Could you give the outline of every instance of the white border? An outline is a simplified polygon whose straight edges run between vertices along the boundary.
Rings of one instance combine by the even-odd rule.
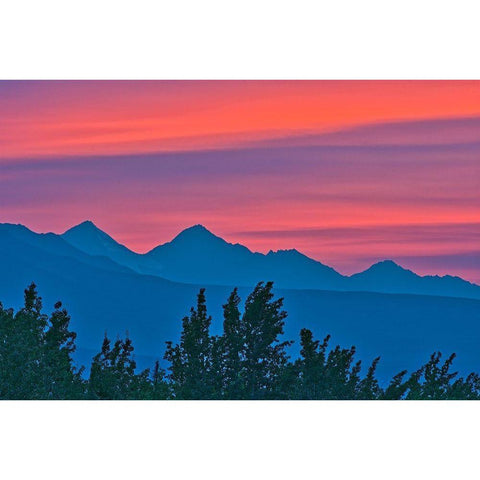
[[[410,0],[400,2],[374,1],[240,1],[113,1],[18,0],[0,3],[0,78],[5,79],[131,79],[272,79],[367,79],[480,79],[478,52],[480,38],[478,2],[458,0],[454,2]],[[0,446],[3,478],[69,479],[124,478],[251,479],[316,478],[415,479],[472,478],[478,470],[476,459],[480,415],[478,402],[304,402],[224,403],[218,402],[5,402],[0,404]]]
[[[245,402],[225,402],[12,402],[0,405],[2,471],[9,480],[29,478],[48,479],[145,479],[154,478],[228,480],[317,478],[385,480],[474,478],[477,469],[478,445],[477,436],[480,426],[477,403],[473,402]]]
[[[480,79],[478,47],[480,43],[479,4],[473,0],[403,0],[399,3],[380,0],[295,0],[244,0],[236,2],[221,0],[135,0],[83,0],[79,2],[68,2],[64,0],[17,0],[2,2],[0,8],[0,78],[51,79],[259,79],[368,79],[372,78],[415,79]]]

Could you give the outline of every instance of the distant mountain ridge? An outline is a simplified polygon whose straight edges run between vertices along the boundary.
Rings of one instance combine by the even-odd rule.
[[[112,339],[117,335],[124,336],[127,330],[133,341],[139,368],[151,367],[156,359],[162,359],[165,341],[179,339],[181,320],[194,303],[200,287],[206,286],[208,310],[213,317],[212,334],[220,334],[222,322],[222,307],[231,291],[231,285],[207,285],[205,281],[197,284],[176,282],[153,275],[138,272],[130,266],[121,265],[106,255],[121,255],[135,267],[140,255],[129,251],[90,224],[85,225],[74,235],[86,247],[97,254],[89,254],[72,245],[63,236],[50,233],[38,234],[20,225],[0,224],[0,300],[5,307],[21,308],[23,301],[23,289],[32,281],[36,283],[47,312],[56,302],[61,299],[72,318],[72,328],[78,335],[78,361],[88,366],[92,357],[99,349],[105,331]],[[426,361],[431,352],[439,350],[447,354],[455,351],[459,357],[456,366],[463,375],[480,363],[480,300],[426,295],[396,294],[308,289],[280,289],[276,284],[275,294],[284,298],[286,312],[285,338],[295,340],[291,353],[294,357],[299,351],[298,335],[301,328],[310,328],[319,339],[331,333],[335,344],[356,345],[360,358],[368,363],[380,354],[379,377],[385,381],[405,367],[411,371]],[[218,259],[228,259],[230,253],[235,251],[237,263],[245,261],[254,266],[260,258],[259,276],[269,269],[271,260],[281,266],[279,273],[289,272],[295,281],[294,275],[281,264],[284,259],[293,260],[289,268],[300,270],[304,267],[332,276],[331,269],[295,251],[282,251],[265,255],[254,253],[239,245],[232,245],[197,227],[182,234],[181,238],[170,242],[155,252],[156,262],[164,262],[163,257],[172,257],[163,264],[165,272],[174,264],[174,257],[192,242],[197,243],[200,237],[204,239],[197,248],[204,252],[219,252]],[[417,276],[389,262],[383,262],[358,275],[368,275],[364,282],[376,281],[393,271],[389,279]],[[210,257],[185,268],[179,275],[210,262],[221,273],[222,261]],[[252,288],[248,286],[238,288],[243,302]],[[333,278],[344,277],[333,271]]]
[[[458,277],[448,276],[421,276],[389,260],[378,262],[362,272],[349,276],[344,276],[330,267],[310,258],[294,249],[274,251],[265,254],[253,252],[243,245],[229,243],[215,235],[202,225],[196,225],[183,230],[171,241],[156,247],[144,254],[135,253],[117,242],[88,220],[68,230],[61,237],[76,248],[90,255],[106,257],[139,273],[158,276],[175,282],[212,285],[252,286],[261,280],[273,280],[279,288],[345,291],[368,291],[386,293],[402,293],[473,298],[480,299],[480,287]]]
[[[391,260],[384,260],[373,265],[366,270],[348,277],[351,289],[359,291],[373,291],[383,293],[401,293],[458,297],[473,298],[479,298],[480,286],[477,285],[455,276],[447,275],[442,276],[434,275],[421,276],[408,269],[402,267]]]
[[[259,281],[273,280],[278,288],[344,291],[362,291],[458,297],[480,299],[480,286],[453,276],[420,276],[390,260],[385,260],[374,264],[364,271],[350,276],[343,276],[332,268],[306,256],[294,249],[288,250],[271,251],[266,254],[253,252],[243,245],[229,243],[212,233],[202,225],[196,225],[183,230],[171,241],[156,247],[144,254],[133,252],[100,229],[92,221],[85,221],[71,228],[61,235],[51,233],[38,234],[21,225],[0,224],[0,236],[35,247],[40,246],[44,249],[116,271],[127,270],[146,275],[152,275],[176,282],[201,285],[220,285],[251,287]]]
[[[119,264],[126,266],[136,271],[139,271],[138,260],[141,256],[119,243],[106,233],[100,229],[91,221],[87,220],[75,226],[68,230],[60,236],[69,244],[89,255],[107,257]]]

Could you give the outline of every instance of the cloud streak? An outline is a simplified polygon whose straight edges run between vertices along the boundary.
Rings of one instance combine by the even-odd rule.
[[[374,258],[404,259],[409,267],[422,273],[455,273],[478,281],[480,274],[475,259],[480,220],[480,99],[478,82],[346,82],[250,82],[200,83],[115,82],[71,83],[0,83],[0,205],[0,221],[23,223],[39,231],[61,231],[89,217],[120,241],[140,252],[171,239],[180,229],[200,222],[231,242],[242,242],[255,251],[294,247],[347,273],[363,269]],[[160,146],[171,151],[150,152]]]
[[[145,82],[123,81],[112,82],[92,81],[13,82],[3,81],[0,85],[0,110],[2,114],[0,125],[0,157],[7,158],[36,157],[40,156],[113,154],[222,148],[277,137],[336,131],[359,125],[404,120],[468,117],[480,114],[479,82],[331,81],[259,81]],[[437,136],[437,126],[433,133],[424,132],[424,136]],[[329,137],[338,142],[339,133]],[[359,135],[368,137],[368,131]]]

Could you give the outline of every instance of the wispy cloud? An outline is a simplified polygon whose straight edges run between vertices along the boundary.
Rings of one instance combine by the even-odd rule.
[[[22,222],[39,231],[60,231],[87,218],[95,220],[120,241],[141,252],[172,238],[181,228],[201,222],[231,242],[241,241],[254,250],[296,248],[347,273],[363,269],[371,258],[401,258],[429,274],[425,258],[436,258],[431,265],[441,273],[454,272],[473,279],[479,277],[477,263],[466,260],[477,251],[480,192],[480,83],[302,83],[288,82],[190,83],[111,83],[108,91],[102,82],[80,83],[0,84],[0,205],[0,221]]]
[[[261,81],[203,82],[103,82],[99,81],[85,82],[14,82],[2,81],[0,85],[0,109],[2,116],[0,123],[0,158],[14,158],[46,156],[113,154],[224,148],[274,138],[323,133],[374,123],[480,116],[479,82],[406,82],[402,81],[322,82]],[[368,128],[346,133],[333,133],[315,141],[346,144],[372,142],[372,133]],[[401,133],[408,143],[423,135],[422,144],[438,139],[439,124],[432,129],[425,124],[418,129]],[[399,142],[386,126],[381,142]],[[456,134],[459,139],[470,127],[465,123]],[[456,126],[444,126],[444,131],[455,132]]]

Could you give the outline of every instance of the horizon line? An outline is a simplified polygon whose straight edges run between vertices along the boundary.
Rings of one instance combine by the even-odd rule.
[[[330,265],[310,256],[295,248],[286,248],[275,250],[271,249],[266,253],[259,251],[255,251],[240,242],[232,243],[215,233],[203,224],[199,223],[181,229],[171,240],[157,244],[145,252],[139,252],[118,241],[111,235],[101,228],[92,220],[86,219],[59,233],[52,231],[40,232],[36,231],[21,223],[4,222],[0,222],[0,225],[10,225],[23,227],[35,234],[40,235],[44,235],[51,234],[62,237],[67,232],[83,225],[91,225],[97,230],[106,235],[119,245],[125,248],[130,252],[136,255],[146,255],[154,250],[171,242],[185,231],[190,230],[196,227],[200,227],[212,236],[217,238],[232,246],[240,246],[247,249],[251,253],[266,256],[270,253],[289,252],[296,252],[315,262],[330,268],[340,275],[348,278],[366,271],[376,265],[389,262],[402,269],[413,273],[421,278],[428,277],[432,277],[445,278],[443,277],[457,278],[476,286],[480,286],[479,284],[458,275],[446,274],[442,275],[438,274],[430,274],[422,275],[413,270],[403,266],[392,258],[384,258],[374,261],[367,268],[351,274],[344,274]],[[459,225],[475,225],[480,224],[480,222],[460,222],[456,223],[411,224],[408,226],[426,226]],[[319,228],[323,230],[362,228],[371,228],[378,227],[378,225],[356,226],[324,228]],[[381,225],[384,227],[398,227],[398,223],[389,225]],[[307,229],[303,231],[317,230],[317,228]],[[246,234],[259,232],[241,232]],[[270,233],[273,231],[264,231]],[[281,232],[286,230],[278,230]]]

